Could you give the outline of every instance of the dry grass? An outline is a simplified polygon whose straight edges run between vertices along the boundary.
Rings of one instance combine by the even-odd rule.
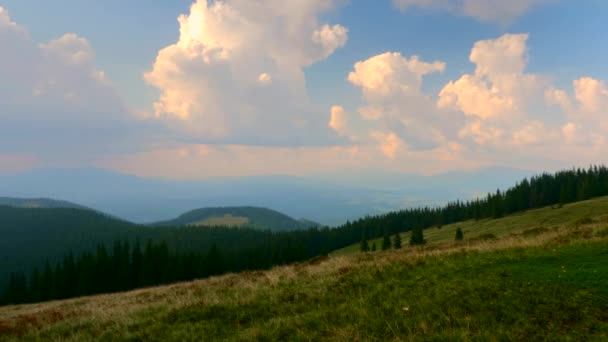
[[[370,272],[384,274],[393,272],[396,266],[410,268],[437,260],[449,260],[454,255],[482,255],[489,253],[513,250],[525,250],[536,247],[555,247],[608,239],[608,197],[595,200],[573,204],[560,209],[545,208],[500,219],[465,223],[424,231],[429,243],[422,247],[406,247],[397,251],[334,254],[326,258],[316,258],[309,262],[274,268],[270,270],[227,275],[166,286],[141,289],[122,293],[102,295],[36,304],[0,307],[0,339],[17,340],[22,338],[52,340],[87,340],[99,333],[109,334],[105,338],[112,340],[129,330],[141,330],[141,325],[155,322],[156,317],[187,314],[193,308],[201,309],[219,307],[235,307],[252,308],[258,305],[261,296],[285,296],[285,289],[295,284],[310,298],[321,298],[331,295],[337,279],[355,278]],[[252,336],[263,336],[266,329],[273,329],[280,336],[281,327],[291,325],[297,334],[304,336],[311,331],[301,326],[301,316],[285,317],[278,315],[263,323],[251,325],[236,335],[235,339],[248,339]],[[326,331],[332,340],[368,340],[365,330],[352,325],[335,327],[325,325]],[[406,336],[395,333],[395,340],[410,340],[419,337],[418,333],[433,330],[427,326],[432,319],[421,321],[419,326]],[[372,314],[362,306],[370,304],[353,297],[350,303],[359,314]],[[460,243],[451,241],[458,226],[464,227],[466,240]],[[468,339],[472,333],[468,329],[455,332],[466,334],[457,339]],[[485,234],[494,234],[498,239],[474,239]],[[134,339],[155,339],[144,334]],[[397,328],[385,326],[388,333]],[[288,295],[287,301],[299,300]],[[235,328],[240,331],[240,324],[237,320]],[[323,320],[323,313],[315,313]]]
[[[238,274],[230,274],[212,278],[160,287],[141,289],[123,293],[102,295],[36,304],[0,307],[0,335],[9,333],[16,336],[29,332],[46,329],[64,321],[76,324],[88,322],[100,326],[114,325],[118,328],[136,324],[140,312],[152,310],[156,311],[171,310],[196,306],[209,306],[230,303],[242,305],[252,303],[260,290],[274,288],[283,283],[296,280],[303,282],[321,279],[331,279],[371,266],[380,269],[396,263],[414,265],[420,264],[431,258],[438,258],[460,253],[481,253],[511,249],[562,244],[580,240],[597,240],[606,237],[605,225],[596,222],[580,225],[564,225],[532,232],[527,230],[495,240],[468,241],[463,243],[441,242],[421,247],[407,247],[402,250],[331,257],[311,263],[303,263],[273,268],[269,271],[249,272]]]
[[[574,226],[582,224],[603,223],[608,225],[608,196],[570,204],[558,209],[550,207],[532,210],[508,216],[498,219],[485,219],[477,221],[473,220],[446,225],[440,228],[434,227],[424,230],[425,241],[432,244],[454,241],[457,228],[462,228],[466,242],[491,234],[500,239],[515,234],[520,234],[526,231],[530,234],[536,233],[540,230],[552,230],[559,229],[564,226]],[[357,243],[331,253],[333,255],[347,255],[360,252],[360,245]],[[410,238],[410,232],[401,234],[402,242],[407,243]],[[382,238],[368,242],[381,246]]]

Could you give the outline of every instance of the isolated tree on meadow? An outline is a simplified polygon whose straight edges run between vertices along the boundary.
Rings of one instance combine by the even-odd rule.
[[[374,242],[373,241],[371,251],[374,252],[376,251],[376,243]]]
[[[387,250],[391,248],[391,242],[389,234],[385,231],[383,238],[382,245],[382,250]]]
[[[456,231],[455,240],[456,241],[463,241],[464,237],[464,235],[462,230],[459,226]]]
[[[402,241],[399,233],[396,233],[393,239],[393,247],[396,249],[401,249],[402,247]]]
[[[369,244],[367,239],[366,236],[363,236],[363,237],[360,244],[360,248],[361,252],[368,252],[369,250]]]
[[[410,245],[414,246],[415,245],[422,245],[426,243],[425,238],[424,240],[423,230],[421,227],[417,227],[412,230],[412,233],[410,239]]]

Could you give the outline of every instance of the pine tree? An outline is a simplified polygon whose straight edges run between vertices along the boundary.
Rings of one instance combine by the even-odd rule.
[[[383,237],[382,246],[382,250],[387,250],[391,248],[391,242],[390,237],[386,231]]]
[[[424,239],[423,233],[423,229],[421,227],[417,227],[412,230],[412,233],[410,239],[410,245],[422,245],[426,243]]]
[[[402,243],[401,238],[399,233],[396,233],[393,240],[393,247],[396,249],[401,249],[402,247]]]
[[[463,241],[464,237],[464,235],[462,229],[459,227],[458,226],[455,237],[455,241]]]
[[[361,252],[368,252],[369,250],[369,246],[367,238],[364,235],[363,237],[360,244],[360,248]]]

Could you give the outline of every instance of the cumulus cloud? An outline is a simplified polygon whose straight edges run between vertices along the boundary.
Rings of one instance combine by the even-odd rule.
[[[384,155],[391,159],[396,159],[397,153],[399,150],[403,150],[407,149],[405,142],[398,136],[394,132],[390,132],[386,133],[378,131],[374,131],[370,133],[370,136],[378,141],[379,150],[380,149]]]
[[[0,149],[42,155],[49,159],[69,158],[82,160],[92,153],[121,149],[120,143],[127,133],[125,126],[129,115],[128,110],[103,74],[95,65],[95,53],[87,40],[71,33],[42,44],[33,41],[26,29],[11,20],[7,10],[0,8],[0,79]]]
[[[340,135],[349,135],[348,119],[347,114],[342,106],[333,106],[331,109],[329,126]]]
[[[545,98],[549,105],[557,106],[564,114],[568,122],[563,125],[561,131],[566,142],[576,145],[595,146],[603,146],[605,143],[605,137],[608,133],[608,125],[606,119],[608,104],[608,88],[605,81],[586,76],[572,81],[572,96],[565,90],[552,87],[546,91]]]
[[[329,56],[347,42],[348,30],[342,25],[321,23],[319,17],[334,7],[337,0],[303,0],[291,1],[269,0],[256,1],[234,0],[216,1],[198,0],[191,6],[189,14],[179,16],[180,35],[177,42],[160,50],[152,70],[145,74],[145,81],[161,90],[161,96],[154,105],[156,116],[190,139],[209,142],[228,143],[283,144],[318,142],[324,134],[330,137],[323,114],[315,111],[307,96],[303,69]]]
[[[437,107],[443,110],[450,110],[463,113],[468,117],[466,126],[460,130],[460,138],[473,140],[476,144],[512,144],[517,145],[538,144],[543,140],[548,140],[553,134],[548,131],[555,128],[545,128],[542,122],[546,120],[547,111],[544,107],[545,99],[550,98],[559,101],[560,93],[551,90],[544,78],[538,75],[525,72],[528,60],[527,34],[506,34],[496,39],[479,41],[474,44],[468,59],[477,66],[472,74],[464,74],[458,80],[448,82],[439,93]]]
[[[604,81],[594,79],[590,77],[583,77],[573,82],[575,97],[580,104],[582,111],[589,113],[596,113],[608,107],[608,89]]]
[[[354,70],[349,74],[348,79],[351,83],[361,87],[366,98],[371,101],[380,100],[384,99],[385,97],[405,94],[410,95],[419,95],[423,76],[437,72],[441,72],[445,70],[445,63],[438,61],[431,63],[424,62],[417,56],[413,56],[409,59],[405,58],[398,52],[386,52],[363,61],[357,62],[354,66]]]
[[[354,135],[359,138],[358,142],[376,144],[384,155],[392,159],[396,158],[399,152],[407,149],[416,150],[421,149],[430,150],[447,141],[442,128],[447,122],[442,123],[434,104],[432,98],[423,93],[422,88],[423,80],[426,75],[443,72],[447,66],[443,61],[426,62],[417,56],[405,57],[399,52],[386,52],[356,63],[348,76],[348,81],[361,89],[364,102],[357,110],[358,117],[350,116],[350,128]]]
[[[519,112],[524,111],[531,94],[539,91],[542,82],[537,75],[523,73],[528,60],[526,42],[528,38],[528,34],[506,34],[495,40],[485,40],[475,43],[469,58],[476,66],[475,72],[471,74],[465,74],[459,80],[450,82],[440,91],[438,104],[439,108],[452,108],[460,110],[467,115],[482,119],[486,119],[502,115],[513,115]]]
[[[393,0],[395,5],[404,12],[412,7],[424,8],[447,11],[456,14],[475,18],[481,21],[490,22],[495,22],[501,24],[507,24],[524,14],[534,7],[548,1],[546,0],[447,0]]]

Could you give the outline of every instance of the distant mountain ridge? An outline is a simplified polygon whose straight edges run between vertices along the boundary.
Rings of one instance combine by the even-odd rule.
[[[76,209],[93,210],[89,208],[78,204],[67,201],[59,200],[48,198],[27,198],[5,197],[0,197],[0,206],[6,206],[18,208],[69,208]]]
[[[325,175],[291,176],[279,175],[240,177],[218,177],[199,180],[168,180],[144,178],[103,169],[34,169],[13,174],[0,174],[0,195],[24,198],[59,198],[86,206],[136,223],[147,223],[161,221],[176,217],[192,208],[207,207],[221,207],[251,205],[273,209],[295,218],[303,217],[325,225],[333,226],[367,215],[373,215],[409,207],[432,206],[443,204],[455,198],[470,199],[507,187],[536,173],[532,171],[503,168],[493,168],[473,171],[452,172],[430,176],[400,173],[387,173],[346,172]]]
[[[271,209],[260,207],[244,206],[238,207],[215,207],[201,208],[189,211],[172,220],[158,222],[151,224],[154,226],[239,226],[237,227],[245,226],[261,230],[284,231],[291,231],[305,229],[318,226],[318,223],[304,219],[297,220],[287,215]]]

